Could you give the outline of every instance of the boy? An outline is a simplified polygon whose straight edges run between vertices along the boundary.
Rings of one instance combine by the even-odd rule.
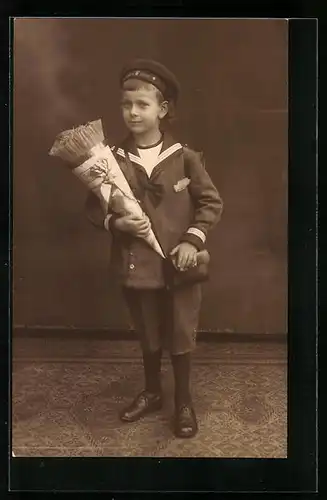
[[[182,272],[197,264],[197,252],[204,248],[207,233],[219,220],[222,210],[222,201],[197,153],[175,141],[163,126],[173,114],[179,91],[179,85],[175,77],[166,67],[152,60],[136,59],[126,66],[121,73],[122,116],[130,134],[120,147],[112,150],[134,193],[150,218],[153,230],[166,255],[172,259],[176,268]],[[190,392],[190,357],[195,345],[195,332],[197,327],[201,301],[201,283],[195,283],[176,288],[167,286],[166,262],[141,238],[149,230],[149,221],[141,221],[132,216],[120,217],[110,212],[104,220],[96,195],[89,194],[86,205],[89,217],[94,224],[104,227],[112,233],[111,263],[118,273],[124,296],[141,343],[145,381],[145,388],[119,416],[123,422],[133,422],[162,407],[161,381],[160,377],[162,348],[167,348],[171,357],[175,383],[175,401],[174,432],[177,437],[192,437],[197,433],[198,427]]]

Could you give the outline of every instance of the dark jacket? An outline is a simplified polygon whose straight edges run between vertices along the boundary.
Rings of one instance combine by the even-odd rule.
[[[150,177],[148,178],[132,139],[128,138],[120,147],[115,148],[113,152],[135,195],[150,218],[154,232],[166,256],[180,242],[187,241],[195,245],[200,250],[204,247],[207,234],[219,220],[222,212],[223,203],[205,168],[200,154],[174,141],[170,135],[165,134],[159,160]],[[114,228],[114,224],[110,224],[112,238],[111,263],[122,285],[137,288],[158,288],[165,286],[164,260],[142,239],[133,237]],[[97,226],[104,227],[104,216],[97,196],[90,192],[86,202],[86,208],[89,219]],[[125,160],[128,151],[130,161]],[[111,222],[115,221],[113,215]]]

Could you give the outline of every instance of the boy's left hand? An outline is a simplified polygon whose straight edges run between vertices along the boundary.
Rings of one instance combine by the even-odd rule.
[[[178,270],[183,271],[187,270],[188,268],[193,267],[197,265],[197,255],[198,251],[195,246],[187,242],[182,242],[173,249],[170,253],[174,265]]]

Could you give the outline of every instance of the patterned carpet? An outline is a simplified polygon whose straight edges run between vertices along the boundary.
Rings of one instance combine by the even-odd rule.
[[[136,342],[101,340],[28,339],[15,337],[13,345],[12,414],[13,453],[17,456],[89,457],[108,456],[263,458],[285,458],[287,454],[287,354],[286,345],[282,343],[200,343],[194,356],[192,381],[194,402],[199,422],[199,434],[191,440],[176,439],[171,430],[173,382],[171,366],[167,357],[163,362],[163,381],[165,404],[162,411],[133,424],[122,424],[117,417],[117,412],[143,387],[143,375],[139,349]]]

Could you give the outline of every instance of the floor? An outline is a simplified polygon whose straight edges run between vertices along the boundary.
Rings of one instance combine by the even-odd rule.
[[[285,458],[287,454],[287,347],[283,342],[200,342],[194,355],[192,382],[194,403],[199,422],[199,434],[189,441],[175,438],[171,429],[173,381],[169,358],[163,360],[163,382],[165,401],[164,409],[133,424],[122,424],[117,417],[119,411],[144,386],[140,354],[137,342],[85,339],[14,338],[13,343],[12,414],[12,440],[14,456],[75,457],[122,456],[175,457]]]

